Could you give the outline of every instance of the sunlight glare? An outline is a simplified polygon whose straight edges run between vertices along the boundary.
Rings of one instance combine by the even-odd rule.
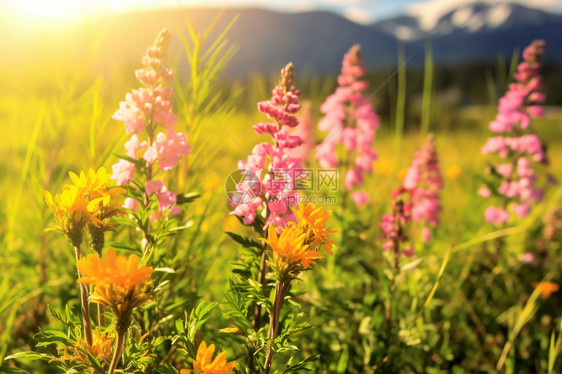
[[[18,19],[22,22],[35,24],[39,23],[42,24],[46,23],[63,24],[72,23],[76,21],[81,21],[92,9],[94,2],[86,0],[21,0],[17,1],[11,1],[8,5],[8,11],[12,17]]]

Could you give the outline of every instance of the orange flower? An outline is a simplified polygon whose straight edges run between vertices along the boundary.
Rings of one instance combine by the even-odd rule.
[[[268,239],[262,239],[272,248],[274,267],[280,278],[295,278],[301,271],[309,268],[311,264],[315,264],[315,259],[323,258],[318,251],[311,250],[309,244],[305,244],[304,240],[307,234],[302,231],[299,227],[293,224],[289,223],[282,231],[278,237],[275,225],[269,225]]]
[[[555,283],[546,281],[548,282],[533,282],[532,285],[534,288],[538,288],[541,293],[542,298],[547,298],[553,293],[557,292],[559,289],[559,285]]]
[[[78,283],[87,284],[93,284],[95,287],[95,292],[91,297],[91,301],[109,306],[113,309],[114,313],[118,314],[132,311],[132,309],[147,302],[149,297],[145,294],[143,285],[150,279],[153,269],[146,266],[139,266],[139,261],[138,256],[134,255],[127,257],[123,255],[117,256],[114,250],[111,248],[107,251],[105,259],[101,258],[96,255],[88,255],[85,259],[83,258],[78,261],[78,267],[80,271],[84,276],[77,280]]]
[[[114,338],[114,334],[109,332],[101,333],[95,330],[93,332],[93,342],[90,347],[84,339],[79,339],[76,343],[74,347],[69,348],[71,352],[75,354],[74,356],[70,356],[67,349],[64,347],[64,356],[60,358],[54,358],[49,362],[58,361],[80,361],[89,365],[89,357],[83,352],[87,352],[89,353],[100,361],[108,363],[111,354]]]
[[[306,204],[301,202],[298,209],[293,209],[297,218],[297,225],[306,235],[304,241],[305,243],[318,248],[322,248],[327,254],[332,255],[331,248],[334,242],[329,235],[338,231],[335,229],[328,229],[326,226],[326,221],[331,217],[331,212],[327,212],[321,207],[317,207],[313,204]]]
[[[181,370],[180,374],[229,374],[234,373],[233,369],[237,366],[237,362],[227,362],[226,357],[226,352],[221,352],[213,361],[212,359],[215,349],[214,343],[208,346],[202,341],[197,351],[196,360],[190,359],[193,364],[193,370],[185,369]]]

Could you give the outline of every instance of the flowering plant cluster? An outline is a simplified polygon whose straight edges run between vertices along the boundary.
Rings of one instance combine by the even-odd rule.
[[[294,214],[289,207],[298,200],[299,193],[295,189],[295,180],[303,176],[304,171],[301,166],[299,158],[293,157],[292,150],[303,144],[303,140],[297,135],[291,135],[289,129],[294,128],[299,124],[296,114],[300,108],[299,99],[301,92],[294,87],[295,69],[290,62],[281,71],[281,79],[272,92],[272,99],[258,103],[258,110],[269,117],[273,122],[258,123],[252,127],[257,134],[266,134],[272,137],[273,143],[263,142],[255,146],[246,161],[239,160],[238,167],[245,176],[244,181],[237,185],[237,192],[228,197],[230,204],[235,207],[231,214],[242,217],[246,225],[253,223],[260,208],[262,216],[266,219],[265,226],[272,224],[283,228],[288,222],[296,220]]]
[[[290,222],[282,229],[279,237],[274,225],[269,226],[268,238],[261,239],[271,247],[272,266],[276,275],[276,283],[273,307],[270,317],[268,339],[274,339],[277,333],[281,309],[292,280],[297,278],[302,271],[310,269],[322,256],[318,250],[322,249],[328,254],[332,254],[331,249],[334,242],[329,236],[338,230],[326,228],[326,223],[332,212],[326,212],[323,208],[301,202],[298,210],[294,210],[297,218],[296,222]],[[269,374],[274,354],[273,348],[269,346],[264,365],[266,374]]]
[[[364,94],[368,87],[368,83],[361,79],[365,74],[367,70],[361,54],[360,45],[355,45],[344,55],[341,73],[338,78],[339,87],[325,100],[320,109],[325,116],[318,123],[318,130],[329,132],[324,141],[317,147],[316,156],[322,167],[336,168],[342,160],[345,168],[344,187],[350,191],[364,183],[364,174],[372,174],[372,165],[377,156],[373,146],[375,138],[375,133],[379,126],[379,121],[369,101]],[[369,195],[365,192],[354,191],[351,195],[354,202],[359,205],[369,202]],[[345,151],[345,156],[340,160],[337,155],[336,150],[336,144],[343,144]]]
[[[113,178],[119,186],[133,185],[132,181],[136,171],[141,173],[145,180],[144,192],[147,196],[156,195],[161,212],[165,211],[171,206],[170,214],[179,213],[176,193],[169,191],[160,178],[156,178],[158,172],[153,168],[156,163],[163,173],[172,170],[181,157],[190,154],[190,149],[186,135],[173,129],[177,119],[173,112],[170,98],[174,89],[168,85],[173,79],[173,70],[164,68],[171,35],[165,28],[160,33],[153,44],[142,59],[143,68],[136,71],[136,77],[143,86],[139,89],[134,89],[126,95],[126,100],[120,103],[120,107],[112,117],[117,120],[122,121],[130,138],[125,144],[127,152],[113,167]],[[129,197],[124,203],[127,208],[136,210],[138,206],[138,201]],[[151,218],[156,219],[158,214],[153,214]],[[157,133],[159,129],[165,130]]]
[[[75,247],[78,272],[82,276],[76,281],[80,284],[84,337],[76,340],[73,347],[64,347],[64,356],[59,359],[55,357],[52,361],[79,361],[88,365],[94,365],[88,354],[103,363],[109,358],[113,341],[113,333],[107,330],[102,333],[93,329],[89,309],[90,302],[97,303],[110,307],[116,318],[116,332],[117,338],[113,356],[108,373],[113,373],[121,356],[124,342],[124,335],[131,322],[131,315],[134,308],[147,302],[149,298],[142,285],[149,281],[153,269],[146,266],[139,267],[138,257],[134,254],[128,258],[116,255],[113,249],[108,249],[105,260],[102,253],[105,232],[118,226],[111,219],[124,212],[118,208],[125,191],[123,187],[109,186],[110,175],[101,167],[97,172],[91,169],[87,173],[81,172],[80,176],[70,173],[73,184],[64,185],[63,192],[53,199],[50,193],[46,191],[45,196],[48,205],[53,209],[57,223],[56,229],[64,233]],[[82,230],[86,227],[90,231],[92,247],[96,253],[84,258],[81,248]],[[104,310],[100,305],[98,309],[98,328],[105,328]],[[94,284],[94,294],[90,293],[87,284]],[[68,350],[74,352],[75,356],[68,356]]]
[[[478,194],[487,198],[493,194],[502,197],[500,206],[493,205],[488,207],[485,212],[486,221],[495,225],[505,223],[509,218],[508,208],[519,218],[527,216],[533,203],[543,200],[544,189],[536,187],[537,178],[534,165],[536,163],[547,165],[548,161],[543,145],[539,137],[533,133],[530,127],[531,118],[541,117],[544,109],[540,106],[545,100],[545,96],[542,92],[542,79],[539,73],[542,66],[542,58],[545,48],[544,41],[536,40],[524,50],[523,55],[524,61],[519,64],[514,76],[515,82],[510,84],[508,92],[499,100],[498,113],[495,120],[489,124],[489,128],[493,133],[500,134],[489,138],[482,148],[482,154],[497,154],[503,161],[492,168],[493,175],[500,179],[499,187],[495,188],[489,186],[480,188]]]

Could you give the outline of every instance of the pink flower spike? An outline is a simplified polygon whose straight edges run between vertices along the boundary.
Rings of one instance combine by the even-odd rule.
[[[372,149],[375,138],[375,133],[379,126],[379,121],[372,107],[364,93],[368,86],[367,82],[360,80],[367,70],[361,54],[360,45],[353,45],[343,57],[341,72],[337,81],[339,86],[324,102],[319,109],[325,115],[318,123],[318,130],[329,132],[324,141],[317,149],[316,157],[322,167],[336,168],[339,163],[336,146],[341,144],[348,158],[345,165],[354,165],[345,171],[345,188],[351,190],[356,186],[363,184],[364,174],[372,174],[372,165],[376,158],[376,152]]]
[[[489,124],[490,131],[503,134],[490,137],[482,149],[483,154],[496,154],[505,161],[491,169],[496,171],[491,175],[499,179],[497,192],[502,198],[502,206],[507,206],[520,218],[527,216],[533,203],[541,200],[544,190],[536,187],[537,182],[542,180],[533,168],[535,163],[548,164],[548,160],[541,140],[530,128],[532,118],[543,116],[543,108],[540,104],[544,104],[546,97],[542,91],[543,87],[540,72],[545,46],[544,41],[536,40],[523,51],[524,61],[519,64],[514,75],[515,82],[509,84],[509,89],[499,101],[497,118]],[[486,220],[491,223],[496,224],[507,222],[509,214],[504,209],[489,207],[485,213]],[[489,195],[489,192],[481,189],[477,192],[482,196]]]
[[[258,134],[270,135],[273,144],[263,142],[254,147],[251,155],[248,155],[246,161],[239,160],[238,167],[242,175],[248,176],[252,174],[253,178],[246,178],[236,185],[236,192],[229,194],[229,204],[235,209],[230,213],[242,218],[245,225],[251,224],[256,218],[258,214],[268,218],[264,225],[276,224],[278,228],[283,227],[289,222],[296,220],[294,213],[289,209],[292,201],[298,201],[299,193],[294,190],[296,181],[301,175],[303,170],[300,164],[300,158],[294,157],[293,149],[303,145],[304,141],[300,136],[291,134],[288,128],[293,128],[299,124],[296,114],[300,108],[298,101],[300,93],[293,85],[295,78],[293,64],[289,63],[281,71],[281,80],[272,91],[272,96],[270,100],[258,102],[258,110],[269,117],[274,123],[259,123],[253,126],[254,131]]]

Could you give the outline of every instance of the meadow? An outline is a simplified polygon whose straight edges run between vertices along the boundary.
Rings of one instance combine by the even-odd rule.
[[[363,170],[362,181],[348,182],[349,152],[337,145],[334,156],[343,161],[334,167],[321,164],[314,149],[326,140],[327,132],[319,130],[323,102],[338,86],[337,77],[300,77],[298,65],[279,75],[232,83],[219,76],[236,49],[227,42],[228,29],[215,40],[203,32],[169,33],[176,41],[168,51],[167,34],[160,34],[152,51],[139,50],[135,65],[117,64],[98,77],[86,59],[56,55],[39,64],[0,70],[0,121],[3,132],[0,171],[0,230],[2,275],[0,289],[0,373],[260,373],[265,372],[370,373],[561,372],[562,326],[560,280],[562,229],[562,188],[556,183],[521,218],[510,212],[509,217],[495,225],[485,220],[485,211],[495,200],[513,203],[496,192],[488,200],[477,193],[484,186],[498,188],[498,157],[482,154],[482,147],[493,134],[489,129],[518,64],[504,61],[503,69],[492,69],[493,81],[487,88],[488,105],[452,107],[435,89],[431,56],[426,59],[423,89],[414,99],[407,92],[406,68],[402,63],[388,76],[369,76],[370,86],[358,104],[372,106],[379,115],[375,139],[366,142],[378,153]],[[245,221],[251,213],[233,215],[231,175],[241,177],[239,160],[245,161],[259,142],[278,144],[286,118],[256,110],[257,102],[270,100],[275,86],[280,87],[282,100],[303,104],[302,110],[283,113],[310,125],[312,144],[301,164],[315,177],[320,170],[338,170],[336,187],[319,186],[299,193],[317,199],[314,213],[301,210],[294,219],[263,202],[255,219]],[[436,190],[441,208],[437,224],[413,220],[402,204],[412,199],[408,189],[393,193],[405,184],[416,151],[423,147],[432,133],[443,187]],[[547,96],[545,114],[520,131],[537,134],[547,146],[549,165],[535,165],[538,182],[562,177],[562,110],[549,104]],[[154,110],[144,118],[147,134],[132,127],[128,110],[115,114],[128,91],[142,86],[155,91],[170,86],[171,109],[162,104],[160,120],[154,120]],[[98,177],[102,197],[82,212],[84,235],[75,233],[78,215],[70,214],[58,222],[52,213],[64,205],[61,199],[46,203],[45,193],[83,192]],[[156,149],[159,166],[123,148],[132,135],[147,136],[148,148],[157,141],[155,132],[173,129],[179,139],[170,153]],[[119,160],[137,165],[134,176],[117,187],[101,173],[89,175],[87,170],[104,167],[110,175]],[[118,266],[99,279],[93,270],[97,255],[108,261],[111,247],[132,267]],[[314,239],[305,245],[303,237],[293,233],[305,220],[314,216]],[[87,341],[83,304],[92,316],[95,344]],[[76,258],[81,249],[85,257],[78,270],[90,285],[78,286]],[[277,123],[278,128],[257,134],[251,126],[268,122]],[[185,55],[190,70],[168,72],[180,58]],[[393,215],[397,230],[381,227],[387,214]],[[78,182],[68,175],[83,171],[86,177]],[[144,68],[146,76],[138,81],[133,70]],[[473,79],[491,83],[485,73]],[[156,177],[165,181],[167,187],[155,186]],[[272,240],[287,235],[289,244]],[[66,233],[45,229],[56,225]],[[432,238],[421,237],[428,226]],[[101,243],[87,239],[101,234]],[[178,118],[176,123],[166,116],[171,112]],[[278,61],[280,70],[290,61]],[[126,196],[130,203],[120,210]]]

